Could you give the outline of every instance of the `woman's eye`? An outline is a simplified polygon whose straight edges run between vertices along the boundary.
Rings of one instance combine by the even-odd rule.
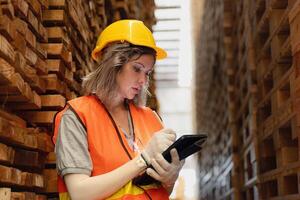
[[[133,67],[135,72],[140,72],[142,70],[138,67],[135,66]]]

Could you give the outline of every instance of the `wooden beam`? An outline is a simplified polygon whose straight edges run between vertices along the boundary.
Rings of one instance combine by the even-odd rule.
[[[12,4],[11,1],[4,1],[2,0],[1,3],[1,5],[0,9],[1,9],[3,14],[6,15],[11,19],[13,19],[14,15],[15,15],[14,13],[14,9]]]
[[[43,12],[42,21],[43,19],[43,24],[47,26],[56,25],[65,25],[66,23],[66,18],[67,18],[66,14],[64,10],[44,10]]]
[[[1,165],[0,166],[0,183],[8,184],[12,184],[17,185],[21,184],[21,171],[17,169],[8,167]]]
[[[22,34],[22,36],[26,37],[25,36],[26,32],[28,26],[26,22],[21,19],[16,17],[17,18],[14,18],[13,22],[15,26],[17,31]]]
[[[43,172],[43,174],[45,178],[45,191],[48,193],[52,193],[57,192],[57,175],[58,177],[56,169],[45,169]]]
[[[37,62],[38,57],[37,55],[33,50],[26,46],[25,53],[25,55],[24,55],[26,59],[28,64],[32,66],[34,66]]]
[[[21,128],[26,128],[26,121],[19,117],[0,108],[0,120],[1,122],[1,118],[6,120],[10,122],[9,123],[13,126],[15,126]],[[0,129],[1,131],[1,127]]]
[[[27,18],[28,8],[28,3],[26,1],[22,0],[13,0],[12,2],[14,7],[15,13],[15,15],[23,19]]]
[[[55,74],[48,74],[47,76],[43,76],[43,78],[46,82],[46,90],[49,92],[54,93],[65,94],[65,83],[58,79],[57,75]]]
[[[43,9],[46,10],[48,9],[49,4],[49,0],[39,0],[39,2],[40,2]]]
[[[0,18],[0,32],[9,42],[13,41],[16,36],[15,35],[15,27],[11,19],[9,19],[6,15],[2,15]]]
[[[29,28],[26,30],[25,39],[27,43],[27,45],[28,45],[33,49],[37,48],[36,47],[36,37],[30,29]]]
[[[20,145],[24,144],[24,132],[27,132],[26,129],[18,127],[12,126],[9,121],[1,117],[0,118],[0,137],[1,141],[11,143],[16,145]]]
[[[66,98],[64,96],[60,95],[53,94],[55,95],[41,95],[41,99],[42,105],[43,108],[59,110],[61,109],[65,106],[66,102]]]
[[[37,82],[38,77],[36,73],[36,70],[32,67],[26,64],[26,61],[24,57],[21,53],[17,52],[16,53],[15,61],[14,65],[16,72],[20,73],[24,79],[26,81],[30,84],[33,84]]]
[[[50,126],[52,125],[54,116],[56,113],[56,111],[25,111],[20,114],[24,117],[22,118],[24,118],[29,122],[43,126],[43,125]]]
[[[37,74],[40,75],[46,75],[48,73],[47,64],[45,61],[46,60],[44,60],[39,57],[38,57],[37,61],[35,65],[35,69],[37,70]]]
[[[5,104],[6,106],[7,107],[14,111],[23,110],[33,110],[40,109],[41,107],[41,100],[39,95],[34,91],[32,91],[32,97],[29,101],[23,102],[17,103],[19,102],[13,102],[18,100],[15,99],[20,99],[14,95],[11,95],[7,97],[6,97],[8,102],[9,100],[10,102]],[[3,100],[0,96],[0,100],[2,100],[3,102]]]
[[[47,59],[47,63],[48,71],[49,73],[53,73],[57,74],[58,77],[62,80],[64,79],[65,75],[66,68],[63,62],[59,59]]]
[[[15,53],[13,47],[11,45],[4,36],[0,35],[0,56],[1,56],[7,60],[10,64],[13,64],[14,62],[15,57]]]
[[[0,199],[3,200],[11,200],[11,188],[0,188]]]
[[[26,0],[28,3],[30,9],[35,15],[36,16],[40,19],[41,19],[42,9],[41,3],[39,1],[35,0]]]
[[[54,9],[65,9],[67,6],[66,1],[64,0],[49,0],[49,8]]]
[[[46,164],[51,165],[55,165],[56,163],[56,156],[54,152],[49,152],[48,156],[47,154]]]
[[[44,186],[44,179],[42,175],[33,173],[23,172],[21,174],[21,185],[23,185],[29,187],[36,187],[43,188]]]
[[[45,152],[53,152],[54,150],[54,145],[52,141],[52,139],[50,135],[44,132],[40,132],[35,136],[37,139],[38,144],[37,142],[38,147],[37,148],[42,151]]]
[[[39,22],[37,18],[33,13],[30,8],[28,11],[27,20],[29,28],[37,35],[40,35],[39,30]]]
[[[47,57],[47,52],[46,51],[42,46],[40,42],[37,42],[36,46],[36,50],[35,51],[41,59],[45,60]]]
[[[66,68],[65,75],[65,80],[69,86],[72,86],[74,80],[73,77],[73,73],[70,69]]]
[[[67,90],[66,95],[67,100],[70,100],[75,98],[79,96],[73,91],[68,91]]]
[[[42,45],[47,52],[47,58],[55,59],[59,58],[63,60],[65,63],[67,67],[71,68],[72,56],[71,52],[67,50],[63,43],[48,43],[46,44],[42,44]]]
[[[48,38],[49,42],[61,42],[59,43],[63,42],[63,41],[66,36],[66,30],[63,30],[66,28],[60,27],[47,27],[46,30],[47,28]]]
[[[38,35],[37,33],[37,37],[39,40],[39,42],[47,42],[47,31],[43,24],[40,22],[38,23],[39,33]]]
[[[14,155],[15,155],[14,149],[4,144],[0,143],[0,161],[3,163],[12,164],[14,159]]]
[[[14,163],[13,161],[14,166],[20,167],[24,167],[32,169],[41,169],[44,163],[42,161],[38,152],[25,150],[16,148],[15,150]]]
[[[16,38],[15,36],[13,43],[12,41],[12,45],[16,48],[15,49],[18,51],[23,55],[25,55],[26,51],[26,42],[25,37],[22,35],[23,34],[17,31],[15,34]]]

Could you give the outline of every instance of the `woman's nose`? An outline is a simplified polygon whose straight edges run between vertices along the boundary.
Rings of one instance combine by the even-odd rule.
[[[143,85],[146,83],[147,79],[147,75],[145,73],[141,72],[139,75],[139,83]]]

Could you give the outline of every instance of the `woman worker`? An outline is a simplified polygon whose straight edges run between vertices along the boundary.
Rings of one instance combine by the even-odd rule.
[[[161,154],[169,146],[175,141],[176,137],[174,130],[164,128],[159,118],[155,112],[144,106],[149,78],[154,66],[156,59],[166,58],[166,51],[156,46],[152,33],[140,20],[120,20],[108,26],[100,35],[95,48],[92,53],[93,59],[98,60],[100,65],[83,79],[83,85],[86,95],[69,101],[64,109],[55,116],[54,139],[58,173],[58,189],[60,199],[84,200],[103,199],[144,199],[163,200],[168,199],[184,161],[180,161],[176,149],[171,150],[172,163],[167,162]],[[145,172],[161,183],[142,186],[133,184],[132,179]],[[151,164],[154,168],[147,168]]]

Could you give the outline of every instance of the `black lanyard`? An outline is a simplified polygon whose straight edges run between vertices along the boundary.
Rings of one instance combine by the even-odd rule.
[[[132,160],[132,158],[130,154],[125,146],[125,145],[122,139],[121,135],[113,118],[110,113],[106,107],[96,95],[94,95],[98,101],[98,102],[102,104],[111,121],[112,122],[116,132],[118,136],[119,142],[121,143],[122,147],[126,153],[129,159]],[[130,115],[131,121],[131,125],[133,132],[133,137],[135,143],[135,134],[133,121],[131,113],[128,102],[126,100],[125,103],[124,101],[125,105],[125,106],[128,110]]]

